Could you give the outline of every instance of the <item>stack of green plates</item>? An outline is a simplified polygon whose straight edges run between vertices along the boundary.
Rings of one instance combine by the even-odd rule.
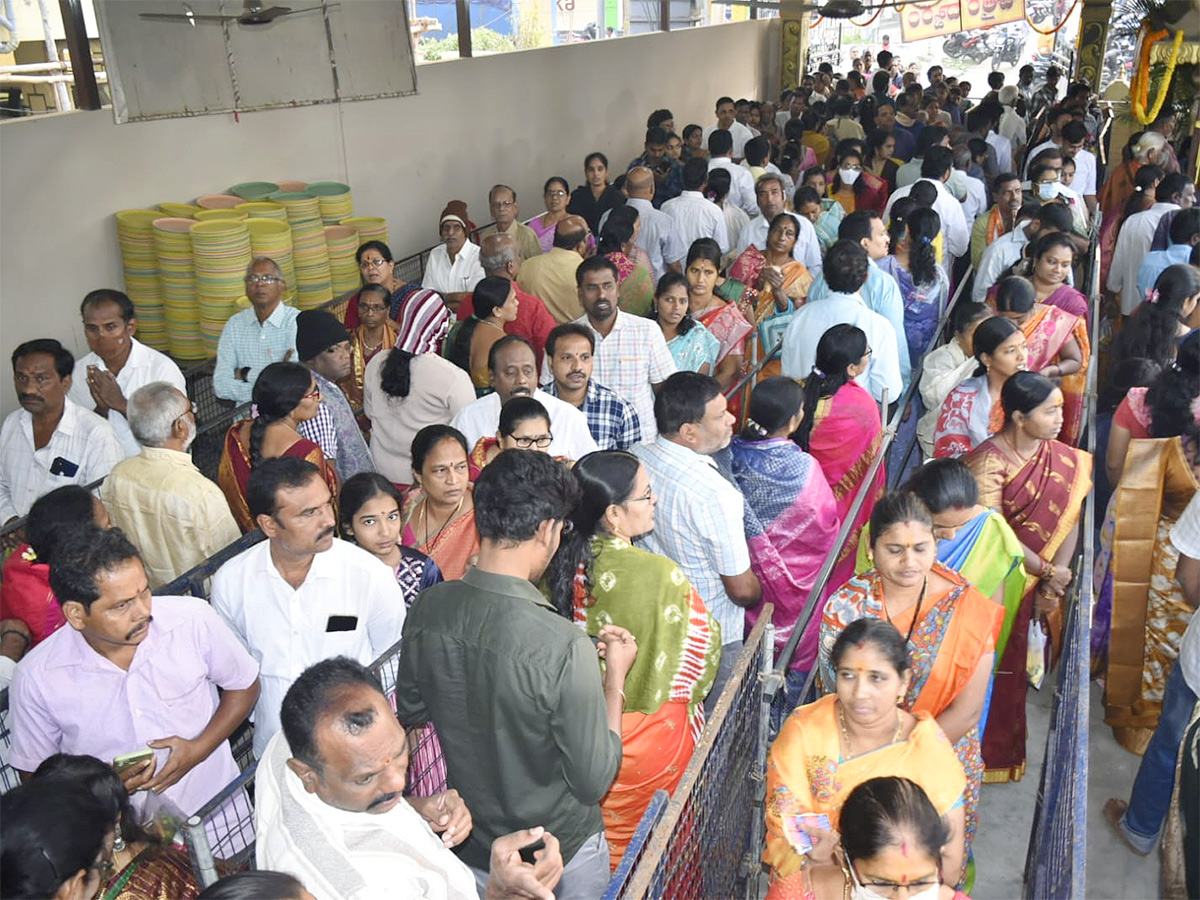
[[[249,234],[253,258],[266,257],[272,259],[279,265],[286,283],[285,299],[294,298],[296,290],[296,277],[293,257],[292,232],[287,222],[268,218],[251,218],[246,223]]]
[[[245,221],[247,216],[244,212],[240,211],[236,208],[215,208],[213,209],[203,209],[195,213],[193,218],[198,221],[206,221],[222,219],[229,219]]]
[[[280,190],[279,185],[271,182],[247,182],[230,187],[229,193],[248,201],[260,200]]]
[[[226,321],[233,312],[235,301],[244,294],[244,277],[252,257],[250,237],[246,224],[239,220],[220,219],[197,222],[191,226],[201,333],[206,355],[215,356],[220,335]]]
[[[339,224],[353,227],[358,231],[360,243],[364,243],[371,240],[377,240],[388,243],[388,226],[385,218],[375,217],[359,216],[342,219]]]
[[[272,195],[270,199],[280,203],[285,207],[292,232],[292,244],[296,278],[296,306],[303,310],[317,307],[333,298],[332,279],[329,260],[320,213],[318,198],[303,192],[281,192]]]
[[[172,202],[164,202],[157,205],[167,217],[193,218],[197,212],[201,211],[202,207],[193,204],[189,204]]]
[[[139,322],[138,337],[148,345],[159,350],[167,350],[165,312],[158,273],[153,224],[162,214],[160,210],[132,209],[116,213],[118,239],[122,261],[126,292],[135,306]]]
[[[286,209],[283,205],[273,201],[253,201],[240,204],[234,210],[245,215],[249,218],[266,218],[287,221],[287,214]]]
[[[307,187],[304,192],[318,197],[321,217],[325,225],[336,225],[343,219],[353,216],[354,210],[353,199],[349,185],[335,182],[312,182]]]
[[[357,289],[360,285],[360,280],[356,254],[359,244],[358,231],[352,227],[343,225],[325,226],[324,233],[330,263],[333,292],[335,296]]]
[[[192,218],[166,217],[154,220],[153,224],[158,270],[164,300],[168,351],[177,360],[203,360],[206,355],[200,331],[200,314],[198,305],[192,240],[189,229],[197,223]]]

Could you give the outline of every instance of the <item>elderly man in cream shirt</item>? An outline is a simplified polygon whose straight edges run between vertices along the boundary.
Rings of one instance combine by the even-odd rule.
[[[167,584],[242,536],[220,488],[197,469],[188,451],[198,431],[191,401],[173,385],[159,381],[139,387],[127,400],[127,413],[130,429],[142,448],[139,454],[117,464],[101,487],[101,496],[113,524],[123,530],[141,551],[151,588]]]

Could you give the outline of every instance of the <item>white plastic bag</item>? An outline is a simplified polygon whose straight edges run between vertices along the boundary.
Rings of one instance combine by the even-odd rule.
[[[1046,651],[1047,636],[1039,619],[1032,619],[1029,624],[1026,666],[1029,684],[1035,689],[1040,690],[1044,681],[1046,666]]]

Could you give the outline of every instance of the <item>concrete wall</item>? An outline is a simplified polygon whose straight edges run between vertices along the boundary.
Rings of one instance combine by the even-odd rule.
[[[400,256],[437,242],[437,216],[448,199],[465,199],[476,222],[487,222],[486,192],[498,180],[516,187],[525,217],[539,213],[542,182],[558,173],[579,185],[585,153],[599,149],[621,168],[641,150],[646,115],[658,106],[673,109],[677,125],[710,123],[716,96],[763,96],[778,80],[779,20],[761,20],[429,64],[418,68],[418,96],[242,114],[114,125],[111,109],[8,121],[0,127],[0,325],[5,355],[22,340],[53,336],[77,353],[87,352],[78,318],[78,302],[90,288],[122,285],[113,213],[120,209],[191,199],[248,180],[342,180],[353,187],[358,214],[387,216],[393,251]],[[0,414],[16,409],[9,365],[0,365]]]

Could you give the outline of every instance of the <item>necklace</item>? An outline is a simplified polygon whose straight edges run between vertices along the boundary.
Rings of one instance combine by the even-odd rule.
[[[1023,464],[1029,460],[1030,456],[1023,456],[1017,449],[1007,433],[1002,433],[1001,435],[1011,450],[1017,461]]]
[[[840,728],[849,758],[852,758],[859,754],[854,754],[852,749],[851,740],[845,721],[844,711],[840,699],[835,702],[837,709]],[[898,706],[896,712],[897,724],[895,732],[890,743],[897,743],[900,739],[903,728],[903,722]]]
[[[482,323],[490,325],[495,328],[503,332],[504,331],[503,327],[493,322],[489,318],[485,318],[480,320]]]
[[[912,635],[916,625],[920,619],[921,609],[926,592],[928,583],[928,576],[926,576],[923,582],[921,590],[917,600],[912,622],[905,638],[906,645],[911,642]],[[882,591],[881,594],[881,600],[887,621],[894,625],[891,615],[886,606],[886,600],[882,598]]]
[[[433,543],[437,541],[448,526],[459,514],[465,502],[467,494],[464,492],[453,513],[445,521],[431,540],[429,535],[428,514],[428,495],[422,501],[422,525],[426,536],[425,545],[427,548],[431,548]]]

